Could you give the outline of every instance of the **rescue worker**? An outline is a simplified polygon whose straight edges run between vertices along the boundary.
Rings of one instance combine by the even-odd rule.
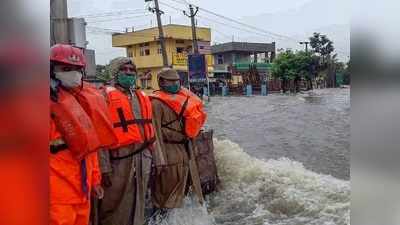
[[[116,138],[113,137],[111,119],[106,111],[107,107],[104,96],[94,88],[82,81],[83,73],[86,64],[84,56],[81,50],[70,45],[59,44],[52,47],[50,53],[50,146],[49,162],[50,170],[50,225],[85,225],[89,224],[90,204],[90,193],[102,199],[104,192],[101,186],[101,176],[98,163],[97,150],[116,143]]]
[[[156,172],[152,189],[152,198],[154,206],[164,213],[165,209],[178,208],[182,207],[184,198],[191,188],[198,198],[199,202],[202,203],[203,199],[199,176],[193,152],[192,142],[194,137],[198,135],[206,119],[206,115],[203,109],[203,103],[197,96],[185,88],[181,87],[178,73],[174,70],[169,68],[164,68],[158,75],[159,91],[155,91],[151,98],[153,110],[153,119],[157,140],[160,145],[163,158],[166,159],[166,165],[155,165]]]
[[[100,161],[105,194],[100,205],[99,214],[99,223],[102,225],[144,225],[145,200],[151,168],[152,158],[152,152],[160,149],[155,141],[154,129],[152,123],[152,109],[149,97],[142,91],[136,88],[137,71],[135,65],[131,59],[126,57],[120,57],[111,61],[110,65],[113,78],[112,85],[104,88],[105,94],[107,98],[109,111],[111,115],[114,129],[118,139],[118,143],[110,148],[110,152],[102,151]]]

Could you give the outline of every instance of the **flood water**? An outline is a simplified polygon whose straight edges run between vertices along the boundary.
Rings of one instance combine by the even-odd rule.
[[[216,137],[221,140],[227,139],[238,144],[248,153],[252,156],[259,159],[277,159],[283,157],[303,163],[306,168],[319,173],[328,174],[341,179],[349,179],[350,174],[350,89],[322,89],[294,96],[277,94],[267,96],[241,97],[213,97],[207,107],[209,115],[207,127],[214,129]]]
[[[350,195],[349,168],[350,148],[349,144],[350,126],[350,89],[325,89],[297,95],[286,95],[276,94],[267,96],[243,97],[214,97],[207,105],[209,116],[207,127],[215,130],[215,154],[221,186],[219,191],[207,197],[206,205],[200,206],[195,199],[187,197],[183,208],[173,210],[161,218],[152,218],[150,225],[315,225],[350,225]]]

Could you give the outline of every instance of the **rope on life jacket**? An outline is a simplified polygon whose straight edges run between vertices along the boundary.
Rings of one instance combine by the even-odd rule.
[[[173,120],[161,125],[162,128],[165,128],[173,131],[179,133],[183,134],[185,137],[186,135],[184,131],[185,131],[185,123],[183,115],[187,107],[189,100],[190,96],[188,96],[183,105],[181,110],[179,114],[177,114],[177,118]],[[169,126],[172,124],[177,121],[181,122],[182,125],[182,129],[180,130],[175,129]],[[158,99],[162,102],[169,107],[162,99],[156,98]]]

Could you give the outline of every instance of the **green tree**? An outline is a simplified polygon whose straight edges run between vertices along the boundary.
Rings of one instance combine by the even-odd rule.
[[[335,49],[334,50],[333,42],[325,35],[315,32],[312,37],[309,38],[310,42],[310,46],[314,50],[312,51],[321,57],[321,64],[322,66],[326,66],[326,64],[331,54]]]
[[[350,74],[350,70],[351,60],[349,60],[346,65],[344,70],[343,77],[343,84],[348,85],[350,85],[351,78]]]
[[[108,65],[96,65],[96,76],[97,78],[106,82],[112,79],[111,73],[110,70],[110,66]]]
[[[303,51],[297,52],[295,53],[289,50],[279,54],[272,64],[271,68],[271,72],[274,77],[280,79],[282,82],[282,89],[284,93],[287,91],[286,88],[289,81],[293,80],[295,84],[295,92],[299,91],[299,82],[302,78],[307,80],[311,80],[312,72],[312,67],[314,60],[311,53],[307,53]]]

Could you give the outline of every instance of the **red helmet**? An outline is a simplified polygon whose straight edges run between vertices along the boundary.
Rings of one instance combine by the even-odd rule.
[[[57,44],[50,48],[50,60],[52,61],[70,65],[74,65],[84,67],[86,66],[86,62],[85,57],[82,50],[76,47],[66,44]]]

